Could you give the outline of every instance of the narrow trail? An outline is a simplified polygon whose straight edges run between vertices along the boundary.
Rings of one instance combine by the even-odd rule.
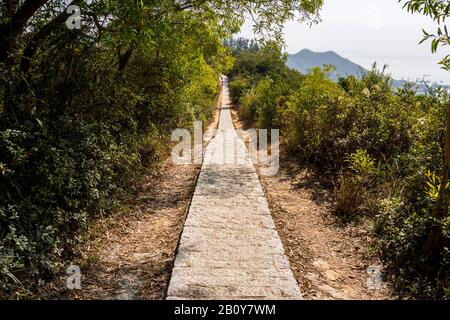
[[[295,279],[270,213],[269,208],[251,157],[247,151],[244,141],[239,138],[234,128],[230,110],[231,104],[226,78],[223,85],[223,93],[218,133],[207,147],[203,164],[180,242],[167,294],[168,299],[301,299],[302,295]]]

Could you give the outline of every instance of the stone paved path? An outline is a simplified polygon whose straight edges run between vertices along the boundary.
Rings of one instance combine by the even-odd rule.
[[[270,213],[268,205],[251,158],[248,153],[244,142],[238,138],[233,126],[230,110],[230,102],[228,88],[225,80],[218,134],[210,142],[205,152],[205,157],[181,240],[168,290],[167,299],[302,299],[301,293],[292,272]]]

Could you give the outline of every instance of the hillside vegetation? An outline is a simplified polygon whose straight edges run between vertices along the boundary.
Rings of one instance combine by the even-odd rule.
[[[283,24],[296,17],[308,23],[319,22],[323,0],[287,0],[281,1],[251,0],[92,0],[9,0],[0,2],[0,298],[42,298],[46,287],[80,255],[80,248],[95,220],[118,211],[127,198],[136,194],[135,183],[145,170],[151,172],[168,156],[172,131],[177,128],[191,128],[195,119],[206,122],[211,118],[219,89],[219,74],[230,74],[229,88],[242,118],[259,128],[282,128],[282,146],[300,162],[315,167],[328,179],[329,187],[334,189],[335,215],[344,223],[357,223],[362,219],[373,221],[374,249],[384,260],[399,292],[407,297],[450,298],[450,220],[449,216],[450,136],[449,93],[444,90],[431,90],[419,96],[410,84],[393,91],[389,75],[375,67],[360,78],[349,76],[331,81],[326,76],[334,67],[316,68],[303,74],[286,66],[287,56],[281,51]],[[440,23],[450,16],[450,7],[441,1],[408,0],[406,10],[433,17],[437,25],[437,34],[424,32],[424,41],[430,40],[433,52],[450,44],[448,32]],[[241,42],[236,49],[232,41],[222,42],[236,34],[249,16],[253,19],[255,33],[264,38],[259,42]],[[81,23],[79,29],[71,18],[70,5],[79,6]],[[448,55],[440,64],[450,71],[450,59]]]
[[[156,164],[165,157],[171,132],[176,128],[191,128],[194,119],[206,120],[211,116],[219,84],[219,74],[227,71],[233,62],[221,43],[223,39],[238,31],[246,13],[253,11],[256,27],[272,36],[279,36],[281,25],[297,13],[306,20],[316,19],[322,0],[270,2],[241,0],[230,2],[219,1],[113,0],[84,1],[40,0],[11,1],[0,2],[0,297],[32,297],[59,273],[67,268],[92,220],[111,212],[132,190],[129,183],[139,175],[142,168]],[[67,11],[69,5],[78,5],[81,12],[81,28],[67,28],[66,23],[71,16]]]
[[[439,175],[442,170],[442,140],[445,124],[448,93],[443,90],[434,90],[420,96],[408,85],[397,91],[392,90],[390,76],[375,68],[359,79],[352,76],[340,79],[336,82],[329,80],[325,74],[329,71],[314,67],[308,74],[302,74],[286,67],[286,57],[275,43],[269,43],[261,48],[252,47],[234,51],[236,61],[231,72],[230,89],[242,117],[258,128],[281,128],[282,145],[302,163],[312,165],[325,175],[334,191],[335,204],[334,209],[335,215],[345,223],[354,223],[363,218],[373,220],[373,233],[377,236],[373,246],[389,267],[389,272],[401,294],[424,298],[448,298],[450,290],[450,221],[447,216],[441,219],[433,218],[432,213],[438,195]],[[427,252],[427,236],[431,224],[439,224],[444,229],[437,255]]]

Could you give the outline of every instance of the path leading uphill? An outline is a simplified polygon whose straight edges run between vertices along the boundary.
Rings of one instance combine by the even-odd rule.
[[[168,290],[167,299],[302,299],[301,293],[292,272],[270,213],[268,205],[251,158],[243,141],[239,139],[233,125],[230,110],[230,101],[227,83],[225,78],[218,134],[211,141],[206,149],[204,161],[181,238]]]

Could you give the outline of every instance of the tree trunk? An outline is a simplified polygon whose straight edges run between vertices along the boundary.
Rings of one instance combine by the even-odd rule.
[[[10,28],[6,25],[0,25],[0,63],[2,62],[6,63],[8,59],[7,59],[9,55],[12,50],[14,41],[10,33]]]
[[[126,66],[130,59],[133,51],[132,48],[128,48],[126,52],[122,55],[120,52],[120,50],[118,51],[119,59],[119,67],[118,69],[119,73],[123,73],[126,67]]]
[[[16,13],[11,17],[7,23],[0,24],[0,62],[6,62],[10,54],[14,51],[16,44],[18,38],[22,32],[25,28],[30,18],[42,7],[50,0],[26,0],[18,9]]]

